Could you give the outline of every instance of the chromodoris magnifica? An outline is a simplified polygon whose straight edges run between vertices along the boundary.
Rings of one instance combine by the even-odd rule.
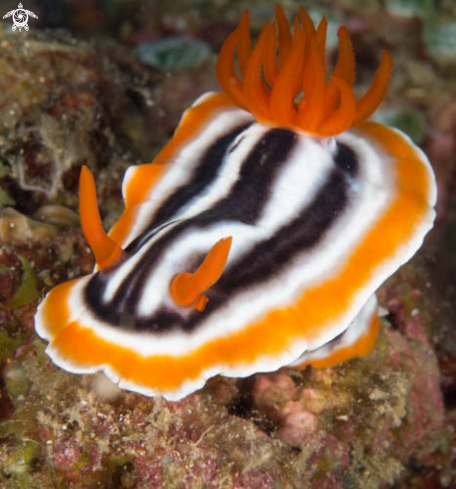
[[[56,364],[74,373],[91,373],[102,370],[121,387],[149,395],[160,394],[175,401],[203,386],[207,379],[217,374],[243,377],[288,365],[326,367],[371,351],[379,328],[375,289],[416,252],[433,223],[436,188],[431,166],[423,153],[404,133],[367,120],[385,96],[392,69],[391,57],[384,52],[370,89],[356,101],[354,93],[355,61],[347,29],[340,27],[338,60],[331,76],[327,77],[325,57],[326,19],[316,27],[302,8],[290,27],[282,9],[276,6],[276,20],[268,23],[252,49],[248,13],[243,14],[239,26],[223,44],[217,64],[217,76],[223,92],[203,94],[185,113],[172,138],[152,163],[128,168],[122,186],[125,210],[108,235],[101,225],[93,176],[87,168],[82,168],[80,186],[80,212],[83,231],[98,263],[93,274],[56,286],[40,305],[36,317],[36,331],[49,342],[46,352]]]

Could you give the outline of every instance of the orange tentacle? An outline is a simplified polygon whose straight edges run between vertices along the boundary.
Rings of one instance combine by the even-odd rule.
[[[290,28],[288,21],[285,15],[283,10],[280,6],[276,4],[275,7],[275,11],[278,30],[278,43],[279,65],[279,70],[283,67],[286,62],[291,51],[292,39]]]
[[[236,30],[231,33],[225,41],[221,48],[218,59],[216,69],[216,75],[222,89],[225,93],[235,104],[244,109],[247,108],[244,101],[243,88],[241,81],[236,73],[234,66],[235,53],[242,36],[242,31],[239,26]]]
[[[314,67],[312,63],[312,51],[315,47],[315,43],[314,36],[304,29],[306,39],[305,48],[305,57],[303,74],[301,79],[302,89],[304,100],[307,106],[308,101],[308,97],[311,92],[313,88],[314,80]],[[297,19],[295,19],[295,30],[297,28],[296,24],[298,24]],[[302,102],[300,107],[302,107],[304,102]]]
[[[303,87],[304,97],[303,102],[300,106],[298,121],[298,126],[309,132],[314,132],[324,116],[324,105],[326,85],[325,61],[317,44],[317,39],[311,36],[309,40],[308,52],[309,54],[306,66],[307,77],[305,77],[303,83],[306,83]]]
[[[176,276],[172,281],[170,285],[170,292],[173,299],[179,306],[188,306],[194,303],[195,308],[199,310],[203,310],[207,302],[207,297],[202,294],[204,292],[218,281],[223,271],[227,261],[232,241],[232,237],[228,237],[218,241],[211,249],[198,269],[193,273],[182,273]]]
[[[108,267],[118,260],[123,252],[121,247],[107,235],[103,227],[98,207],[95,182],[92,174],[86,165],[81,168],[79,192],[79,206],[81,226],[85,237],[91,248],[98,266],[102,269]]]
[[[249,60],[251,55],[251,43],[249,27],[250,25],[250,20],[248,11],[245,11],[240,20],[239,27],[239,43],[238,52],[239,68],[241,76],[245,77]]]
[[[352,126],[356,111],[356,100],[352,88],[345,82],[335,77],[333,79],[340,91],[340,105],[338,109],[330,114],[319,126],[316,132],[324,136],[329,136],[343,132]]]
[[[350,86],[352,86],[355,80],[355,60],[354,53],[350,38],[347,29],[341,26],[338,31],[339,42],[338,49],[338,60],[335,68],[327,87],[327,90],[325,104],[325,114],[328,114],[334,111],[340,101],[340,91],[338,85],[334,82],[334,78],[340,79],[346,82]]]
[[[319,24],[315,34],[316,44],[319,52],[319,56],[323,59],[324,62],[325,56],[326,39],[327,31],[327,21],[325,17],[323,17]]]
[[[275,81],[278,72],[277,65],[277,54],[276,50],[277,42],[277,32],[276,27],[277,26],[273,25],[269,32],[266,39],[264,49],[263,56],[263,66],[264,76],[266,81],[270,88],[272,87]]]
[[[325,137],[337,134],[365,120],[379,105],[386,92],[392,69],[392,62],[388,54],[384,53],[371,87],[365,95],[356,102],[352,87],[355,80],[355,58],[348,32],[343,26],[339,30],[339,58],[330,80],[326,83],[325,56],[324,52],[326,39],[327,23],[324,17],[316,29],[310,17],[301,6],[294,20],[294,33],[292,37],[290,27],[282,8],[276,4],[276,25],[269,23],[263,30],[255,47],[251,51],[247,13],[243,16],[239,27],[227,40],[222,48],[217,68],[217,75],[222,88],[235,104],[244,109],[249,110],[258,121],[265,124],[274,124],[308,132],[315,136]],[[237,49],[241,78],[235,73],[234,60]]]
[[[287,125],[287,122],[296,118],[296,110],[294,100],[299,93],[304,65],[305,43],[306,45],[305,35],[301,27],[298,25],[294,33],[292,47],[290,54],[287,61],[280,70],[271,92],[270,103],[271,116],[278,125]]]
[[[373,114],[375,110],[381,103],[386,94],[393,69],[393,61],[387,51],[383,51],[382,59],[374,77],[374,81],[369,89],[356,103],[356,115],[353,124],[358,124],[364,121]]]
[[[315,28],[313,22],[305,9],[301,6],[299,8],[299,16],[303,25],[305,31],[307,35],[314,35],[315,33]]]
[[[382,59],[379,67],[376,72],[372,84],[367,93],[358,100],[356,106],[356,115],[353,124],[357,124],[364,121],[373,113],[383,100],[387,90],[392,72],[393,66],[392,60],[388,52],[383,51]]]
[[[244,99],[253,115],[260,121],[269,119],[269,91],[263,80],[262,65],[264,57],[264,52],[268,35],[273,25],[271,20],[263,30],[255,47],[252,52],[244,81]]]
[[[351,87],[355,80],[355,60],[354,51],[348,31],[343,25],[338,30],[339,45],[338,46],[338,61],[332,75],[342,80]]]

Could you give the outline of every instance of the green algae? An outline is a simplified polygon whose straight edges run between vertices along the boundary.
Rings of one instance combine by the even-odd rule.
[[[30,264],[27,259],[19,255],[19,259],[21,262],[23,268],[23,272],[20,285],[16,290],[13,296],[6,304],[10,309],[15,309],[32,303],[38,299],[39,295],[36,276]]]
[[[25,476],[26,476],[30,468],[31,463],[36,457],[39,451],[39,445],[35,440],[25,439],[12,450],[2,465],[2,471],[6,474],[20,480]]]
[[[190,38],[183,37],[181,38],[167,38],[156,42],[141,44],[136,50],[138,58],[144,63],[163,71],[186,71],[198,67],[210,57],[211,53],[211,49],[209,45],[202,41]]]
[[[187,447],[191,442],[186,437],[185,431],[179,432],[182,427],[179,421],[181,414],[172,415],[176,427],[171,425],[171,429],[163,430],[167,436],[160,432],[154,431],[151,425],[151,418],[148,414],[149,400],[145,400],[132,394],[122,394],[118,402],[113,409],[112,417],[117,419],[119,412],[130,414],[123,404],[124,399],[135,399],[134,407],[130,408],[143,423],[142,425],[136,422],[130,426],[125,422],[114,424],[110,434],[96,435],[93,439],[89,437],[95,434],[92,430],[98,420],[97,412],[109,412],[108,408],[101,402],[90,401],[91,395],[86,384],[78,377],[69,375],[52,367],[44,370],[43,366],[49,364],[47,358],[38,353],[31,367],[39,367],[38,378],[30,377],[32,383],[29,394],[24,402],[37,402],[46,415],[38,423],[35,413],[35,408],[29,404],[27,418],[23,418],[28,425],[27,431],[35,428],[40,424],[54,433],[58,433],[66,419],[66,412],[75,413],[74,409],[79,409],[80,418],[85,421],[87,428],[81,423],[79,427],[81,446],[88,451],[96,438],[100,442],[100,446],[93,449],[105,454],[106,447],[109,441],[109,449],[116,453],[121,452],[130,453],[127,457],[112,458],[112,468],[107,460],[111,459],[110,452],[102,460],[104,475],[89,475],[85,478],[76,482],[68,480],[62,472],[53,472],[49,454],[44,458],[45,449],[39,467],[40,472],[48,477],[44,482],[34,478],[38,477],[37,464],[31,467],[33,459],[23,458],[29,465],[30,475],[28,480],[25,473],[20,471],[20,451],[27,452],[19,439],[27,434],[24,428],[20,428],[19,423],[14,424],[18,432],[9,432],[14,437],[16,446],[11,450],[7,462],[0,467],[7,467],[4,473],[11,476],[9,481],[4,480],[5,486],[9,483],[18,484],[13,487],[46,487],[50,484],[56,487],[66,487],[70,485],[80,483],[82,487],[96,487],[92,483],[96,480],[99,487],[123,487],[127,488],[136,484],[150,487],[150,480],[141,477],[141,469],[146,473],[146,468],[139,469],[140,466],[135,458],[145,457],[144,452],[149,456],[148,462],[154,461],[154,454],[157,446],[169,449],[176,449],[173,444],[181,435]],[[386,478],[392,483],[397,476],[398,472],[403,469],[398,458],[395,462],[384,447],[377,445],[370,450],[365,448],[368,439],[374,438],[375,420],[373,418],[371,427],[366,421],[366,426],[361,425],[359,438],[353,442],[353,467],[344,473],[346,487],[379,487],[379,480]],[[246,464],[251,463],[251,456],[247,438],[242,426],[236,427],[235,423],[231,423],[231,432],[227,432],[225,437],[219,437],[223,430],[217,428],[213,431],[218,435],[206,437],[201,446],[201,454],[206,446],[208,450],[207,440],[214,440],[216,448],[214,455],[224,461],[219,470],[224,472],[226,477],[218,479],[228,484],[232,477],[233,460],[240,460],[238,467],[242,470],[242,462]],[[308,471],[303,462],[301,471],[292,472],[299,465],[292,462],[297,458],[296,452],[286,452],[287,448],[280,445],[279,440],[274,440],[274,444],[270,449],[272,453],[271,458],[280,460],[284,479],[296,477],[294,481],[304,487],[308,477],[303,475]],[[354,360],[353,374],[360,378],[353,378],[351,383],[361,386],[354,390],[352,397],[364,399],[362,395],[363,391],[369,388],[369,383],[361,380],[366,374],[366,379],[375,379],[372,373],[373,368],[366,359],[362,361]],[[209,406],[199,410],[196,414],[208,424],[218,426],[222,425],[223,415],[226,410],[223,406],[217,406],[219,421],[211,419],[213,406],[211,402]],[[375,370],[381,370],[388,347],[391,343],[387,336],[380,334],[376,349],[382,360],[375,365]],[[330,451],[318,460],[329,470],[337,467],[336,459],[332,460],[331,452]],[[182,471],[177,473],[181,477],[192,467],[193,461],[187,465],[184,464],[189,453],[176,451],[179,456],[178,464],[182,460],[183,466]],[[34,265],[40,282],[44,282],[49,286],[53,285],[52,275],[48,271],[38,272],[38,266]],[[332,425],[337,422],[337,416],[326,413],[322,415],[326,429],[330,430]],[[363,409],[367,409],[366,405],[357,400],[353,411],[363,419]],[[403,294],[407,293],[407,311],[412,311],[415,307],[409,290],[404,290],[399,291]],[[142,433],[140,437],[147,440],[147,445],[132,448],[131,442],[138,442],[138,432]],[[226,439],[230,440],[226,443],[225,450],[229,455],[223,460],[224,455],[217,447]],[[19,467],[19,470],[8,472],[8,468],[16,455],[18,464],[12,467]],[[122,466],[130,462],[132,459],[132,471],[135,467],[135,474],[130,474],[126,469],[122,470]],[[34,347],[40,350],[44,350],[44,343],[37,339],[34,343]],[[370,400],[373,406],[379,409],[383,401],[382,399]],[[260,466],[264,472],[271,471],[275,468],[264,462],[264,466]],[[237,438],[242,442],[242,449],[232,450]],[[335,388],[328,386],[328,399],[334,397]],[[274,489],[281,487],[292,487],[284,481],[284,485],[275,482]],[[18,402],[16,416],[25,416]],[[303,461],[307,461],[309,454],[304,446]],[[166,487],[175,487],[172,481],[163,481]],[[83,402],[88,404],[85,410],[77,405]],[[335,407],[344,414],[345,405]],[[269,439],[265,438],[258,442],[267,445]],[[160,409],[169,413],[165,403]],[[16,392],[20,399],[22,389],[16,389]],[[81,456],[81,460],[87,460],[87,456],[84,452]],[[136,130],[131,129],[133,125],[128,126],[127,121],[125,127],[129,127],[134,135]],[[57,384],[61,385],[59,389],[55,389],[54,376]],[[47,274],[48,283],[44,280],[42,274]],[[89,424],[87,421],[87,417],[93,417]],[[176,442],[177,449],[183,450]],[[2,347],[0,334],[0,354]],[[255,460],[265,460],[255,456]],[[343,369],[344,379],[347,371]],[[18,364],[15,364],[14,369],[18,369]],[[141,410],[141,417],[136,413]],[[284,452],[286,453],[280,459],[280,455]],[[159,421],[161,429],[163,421]],[[147,469],[148,471],[151,463],[148,463]],[[159,443],[153,443],[158,438]],[[221,481],[219,487],[224,487]],[[170,478],[171,471],[167,470]],[[50,442],[53,435],[49,435]],[[289,471],[290,463],[293,467]],[[376,386],[376,392],[380,386]],[[11,354],[14,349],[10,349]],[[381,388],[385,388],[382,383]],[[165,462],[164,458],[160,461]],[[234,451],[235,455],[231,456]]]
[[[8,331],[4,330],[0,330],[0,365],[2,365],[13,353],[16,349],[22,342],[20,338],[11,336]]]
[[[0,208],[6,206],[13,206],[16,204],[15,200],[11,198],[5,190],[1,189],[0,190]]]
[[[10,399],[17,399],[27,393],[30,385],[30,381],[27,376],[26,373],[20,365],[18,365],[9,369],[6,374],[5,377],[6,386],[10,397]]]
[[[435,9],[433,0],[385,0],[385,6],[389,13],[395,15],[407,17],[420,17],[425,18],[432,13]]]
[[[434,19],[433,19],[425,24],[424,40],[428,53],[433,59],[439,63],[452,64],[456,64],[456,22]]]

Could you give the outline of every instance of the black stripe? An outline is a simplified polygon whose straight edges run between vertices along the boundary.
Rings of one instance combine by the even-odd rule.
[[[335,167],[330,174],[326,183],[305,210],[268,240],[259,244],[225,270],[220,280],[207,293],[210,299],[204,312],[195,311],[184,321],[180,315],[163,307],[147,320],[136,319],[132,327],[135,331],[168,332],[175,330],[193,331],[201,321],[219,309],[228,300],[244,290],[273,279],[283,266],[292,266],[292,260],[304,251],[316,246],[344,210],[348,202],[349,182],[358,169],[357,157],[340,148],[335,159]],[[100,297],[104,288],[102,274],[96,274],[91,280],[86,290],[85,298],[89,306],[100,319],[121,327],[125,317],[133,317],[137,304],[137,298],[141,296],[145,282],[158,261],[171,243],[190,229],[203,228],[219,221],[238,221],[254,224],[267,203],[279,169],[286,161],[296,141],[296,134],[282,129],[273,129],[267,133],[252,151],[242,165],[239,179],[228,196],[211,209],[194,218],[180,223],[154,243],[138,270],[122,284],[113,302],[103,306]],[[195,268],[203,258],[194,256]]]
[[[225,156],[229,147],[235,139],[251,125],[251,122],[237,127],[215,141],[206,151],[201,159],[201,163],[197,166],[191,179],[174,190],[173,194],[168,197],[157,210],[147,226],[148,231],[131,242],[126,250],[130,252],[136,251],[150,236],[154,229],[175,218],[176,214],[193,199],[203,192],[213,181],[217,175],[224,161]]]
[[[235,293],[240,289],[261,283],[273,277],[279,269],[291,261],[293,257],[316,246],[323,238],[325,234],[343,211],[347,203],[346,186],[344,175],[340,171],[334,170],[314,200],[304,212],[294,220],[283,227],[268,240],[260,243],[226,270],[216,285],[217,292],[223,296],[228,293]]]
[[[160,322],[165,329],[160,329],[163,333],[177,328],[189,332],[195,330],[200,322],[223,306],[224,302],[234,297],[245,290],[251,288],[274,278],[284,266],[289,266],[292,259],[305,250],[309,250],[320,241],[346,205],[346,191],[345,178],[341,171],[334,170],[328,181],[305,212],[283,228],[269,240],[259,244],[248,253],[227,268],[220,279],[207,293],[209,301],[203,314],[195,310],[185,322],[180,319],[177,324],[168,324],[163,320],[169,312],[164,309],[156,312],[150,320],[138,321],[135,328],[138,331],[150,331],[150,326]]]
[[[145,255],[141,263],[141,269],[135,269],[122,283],[112,301],[107,304],[103,304],[100,297],[105,287],[105,283],[112,271],[106,271],[96,274],[90,281],[86,290],[86,299],[91,308],[101,319],[114,324],[119,324],[123,315],[132,316],[137,306],[137,298],[141,296],[146,281],[156,265],[172,243],[184,233],[191,229],[208,227],[221,220],[226,221],[238,221],[250,224],[254,224],[261,214],[269,199],[269,192],[273,187],[276,176],[282,165],[286,163],[296,141],[296,134],[290,131],[279,129],[274,129],[267,132],[252,150],[240,167],[240,174],[237,182],[233,187],[230,194],[216,204],[213,208],[202,213],[194,218],[182,221],[153,244],[151,248]],[[155,315],[151,322],[147,321],[147,329],[155,329],[157,324],[164,328],[165,321]],[[201,262],[202,257],[195,257],[195,267]],[[169,319],[167,312],[158,316]],[[171,326],[173,321],[167,321]],[[223,159],[223,154],[218,157]],[[129,253],[130,249],[125,250]]]
[[[270,280],[274,280],[279,274],[283,267],[291,266],[294,258],[305,251],[309,251],[318,244],[344,210],[348,202],[348,187],[345,174],[336,168],[331,174],[328,180],[308,208],[298,217],[280,230],[270,239],[259,244],[236,262],[231,264],[224,272],[219,281],[208,292],[209,301],[204,312],[206,317],[223,305],[224,301],[247,289],[252,288]],[[196,314],[182,327],[191,330],[196,328],[200,320]]]
[[[334,163],[346,173],[353,178],[358,174],[359,168],[358,158],[353,149],[345,144],[337,142],[337,148],[336,153],[334,159]]]

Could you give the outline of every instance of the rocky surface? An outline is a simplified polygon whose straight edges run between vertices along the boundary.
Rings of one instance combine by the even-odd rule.
[[[456,367],[455,302],[456,248],[455,147],[456,109],[455,67],[451,58],[438,59],[439,50],[425,44],[439,40],[423,37],[429,23],[420,12],[399,11],[396,2],[366,2],[362,10],[354,10],[348,0],[332,15],[342,19],[352,33],[359,61],[358,74],[361,85],[369,83],[382,47],[390,50],[397,67],[384,108],[415,107],[400,119],[404,131],[420,126],[420,142],[434,164],[439,184],[438,221],[418,255],[383,286],[378,294],[385,313],[376,347],[371,354],[330,369],[286,369],[245,379],[214,378],[201,390],[176,403],[119,390],[103,376],[75,376],[55,367],[44,353],[45,345],[34,332],[33,318],[38,302],[55,284],[90,272],[94,262],[78,227],[76,191],[80,166],[87,163],[96,175],[102,215],[108,228],[121,211],[120,188],[123,173],[127,165],[150,161],[171,134],[183,109],[204,90],[217,88],[213,72],[215,54],[200,66],[176,74],[142,66],[129,48],[170,35],[190,35],[205,41],[215,53],[246,5],[242,1],[231,7],[222,1],[218,10],[184,1],[179,8],[146,6],[139,16],[134,3],[119,3],[103,17],[103,38],[92,39],[100,24],[87,1],[83,11],[62,13],[75,37],[64,31],[31,29],[26,37],[13,36],[6,24],[0,34],[0,345],[0,487],[34,487],[179,488],[207,487],[264,488],[424,488],[455,487]],[[272,11],[272,2],[250,2],[254,28],[260,27]],[[432,28],[456,16],[449,3],[443,2]],[[329,2],[320,2],[312,10],[328,10]],[[290,13],[295,4],[283,2]]]

